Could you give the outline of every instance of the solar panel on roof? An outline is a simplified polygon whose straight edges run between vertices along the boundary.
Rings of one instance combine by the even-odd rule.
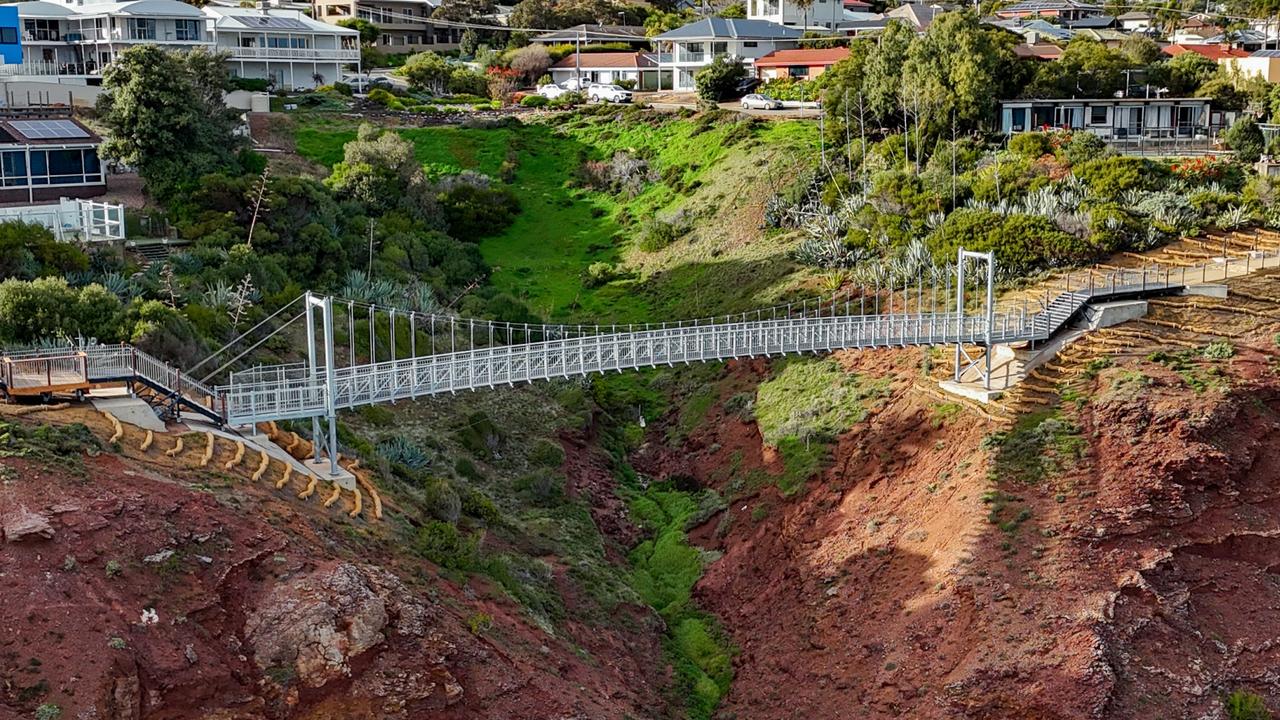
[[[90,134],[73,122],[68,120],[12,120],[8,124],[25,137],[29,139],[87,138]]]
[[[243,24],[250,27],[270,28],[279,29],[308,29],[307,25],[298,19],[267,16],[241,16],[237,19]]]

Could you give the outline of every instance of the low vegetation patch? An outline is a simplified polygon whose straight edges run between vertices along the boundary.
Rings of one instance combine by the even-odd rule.
[[[1071,466],[1083,456],[1086,443],[1075,423],[1061,416],[1058,410],[1049,410],[1022,416],[1012,429],[989,436],[983,443],[984,447],[994,451],[995,455],[992,471],[997,482],[1012,481],[1023,484],[1035,484]]]

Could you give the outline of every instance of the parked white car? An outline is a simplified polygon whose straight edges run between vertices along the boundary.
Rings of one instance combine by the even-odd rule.
[[[341,82],[356,88],[358,90],[362,90],[369,87],[371,82],[370,75],[363,73],[351,73],[342,75]]]
[[[742,98],[741,103],[742,109],[747,110],[751,109],[766,110],[773,110],[782,109],[782,102],[763,94],[748,94]]]
[[[568,91],[585,91],[590,85],[595,84],[591,80],[581,77],[575,77],[566,80],[558,84],[564,89]]]
[[[557,84],[548,84],[537,87],[537,94],[549,99],[553,99],[572,91],[570,91]]]
[[[631,102],[632,98],[632,93],[619,85],[609,84],[595,84],[588,87],[587,92],[588,99],[592,101],[601,102],[622,103]]]

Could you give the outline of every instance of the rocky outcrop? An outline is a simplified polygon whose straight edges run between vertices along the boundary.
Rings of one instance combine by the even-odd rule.
[[[48,540],[54,537],[54,529],[46,517],[39,513],[31,511],[25,506],[19,506],[17,510],[9,512],[4,518],[1,528],[4,540],[8,542],[18,542],[26,540]]]
[[[351,675],[353,660],[399,637],[411,638],[429,654],[428,663],[439,667],[440,687],[457,684],[442,667],[449,647],[438,640],[433,647],[431,630],[436,619],[433,609],[412,596],[392,573],[377,567],[343,562],[276,586],[246,618],[245,635],[258,667],[272,676],[293,676],[304,687],[319,688],[334,680]],[[460,686],[453,694],[461,694]]]

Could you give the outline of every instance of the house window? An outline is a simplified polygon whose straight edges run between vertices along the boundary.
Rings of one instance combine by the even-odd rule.
[[[12,45],[18,43],[17,29],[12,27],[0,27],[0,44]]]
[[[758,41],[743,41],[743,47],[752,48],[758,47]]]
[[[33,41],[60,41],[60,36],[58,20],[41,19],[24,19],[24,25],[23,26],[25,39]]]
[[[180,19],[175,21],[176,39],[180,41],[196,41],[200,40],[198,22],[195,20],[190,20]]]
[[[1105,125],[1107,121],[1107,106],[1091,106],[1090,109],[1089,123],[1092,125]]]
[[[694,62],[700,62],[704,60],[705,46],[703,42],[694,42],[686,44],[683,60]]]
[[[134,40],[156,40],[156,20],[147,18],[129,18],[128,23],[129,39]]]
[[[10,151],[0,154],[0,172],[3,178],[3,186],[10,187],[28,185],[28,178],[24,153],[20,151]]]
[[[727,53],[728,45],[726,42],[712,42],[712,54],[714,58]]]
[[[809,74],[807,66],[787,66],[788,77],[802,79],[807,79]]]

